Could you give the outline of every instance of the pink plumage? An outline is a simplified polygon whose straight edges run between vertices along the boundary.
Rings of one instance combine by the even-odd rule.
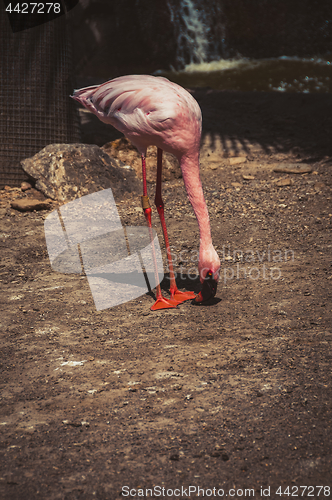
[[[130,75],[117,78],[98,86],[87,87],[76,91],[72,97],[96,115],[100,120],[113,126],[127,137],[137,148],[142,155],[143,165],[143,183],[144,181],[146,148],[150,145],[155,145],[161,150],[174,154],[179,160],[187,193],[195,213],[198,222],[200,233],[200,250],[198,266],[202,283],[209,270],[216,282],[219,277],[220,261],[212,243],[208,211],[205,202],[199,174],[199,155],[202,117],[200,107],[192,95],[183,88],[165,78],[146,75]],[[163,219],[163,205],[161,197],[161,175],[157,184],[156,203],[159,214]],[[168,247],[168,238],[163,225],[166,247]],[[161,155],[158,164],[158,170],[161,174]],[[145,186],[143,195],[147,195]],[[195,302],[201,302],[202,297]]]
[[[136,146],[140,153],[145,154],[147,146],[155,145],[168,152],[172,153],[180,160],[180,155],[190,150],[199,150],[201,130],[201,111],[197,102],[186,90],[164,78],[147,75],[132,75],[117,78],[98,86],[92,86],[75,91],[73,98],[82,104],[96,115],[100,120],[113,126],[120,131]]]

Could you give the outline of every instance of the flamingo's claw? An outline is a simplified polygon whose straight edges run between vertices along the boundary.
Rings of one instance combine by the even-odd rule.
[[[207,301],[212,298],[216,295],[217,287],[217,282],[213,277],[213,273],[210,269],[206,275],[202,286],[202,290],[197,294],[195,298],[192,302],[192,304],[196,305]]]
[[[165,299],[167,298],[160,296],[162,297],[157,298],[157,299],[153,306],[150,307],[150,309],[154,311],[155,310],[170,308],[176,308],[179,303],[178,301],[170,299]]]

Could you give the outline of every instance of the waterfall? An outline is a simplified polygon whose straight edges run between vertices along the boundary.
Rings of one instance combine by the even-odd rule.
[[[221,21],[223,17],[221,10],[220,2],[212,2],[208,0],[182,0],[178,1],[172,0],[167,0],[167,4],[171,14],[171,21],[174,27],[175,36],[177,41],[177,48],[176,61],[178,69],[182,69],[186,66],[194,64],[199,64],[219,59],[225,55],[225,29]]]

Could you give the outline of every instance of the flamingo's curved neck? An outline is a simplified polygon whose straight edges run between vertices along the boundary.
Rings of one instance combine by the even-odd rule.
[[[211,233],[209,216],[207,206],[204,197],[199,170],[199,152],[195,152],[194,154],[183,155],[180,159],[180,164],[187,193],[190,202],[192,206],[197,219],[200,233],[200,243],[204,246],[212,245]]]

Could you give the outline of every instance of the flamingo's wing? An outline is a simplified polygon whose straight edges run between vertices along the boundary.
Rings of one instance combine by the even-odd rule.
[[[141,153],[145,155],[147,146],[153,144],[164,150],[177,155],[193,147],[198,148],[201,130],[201,112],[197,102],[186,90],[164,78],[147,75],[131,75],[117,78],[101,85],[84,88],[76,91],[73,97],[96,115],[102,121],[111,125],[128,137]]]
[[[189,100],[197,104],[188,92],[165,78],[146,75],[131,75],[114,79],[99,86],[88,87],[75,91],[73,98],[78,101],[93,112],[103,121],[111,124],[124,133],[132,132],[149,133],[161,132],[172,127],[172,122],[181,115],[181,104]],[[188,102],[184,103],[188,107]]]

